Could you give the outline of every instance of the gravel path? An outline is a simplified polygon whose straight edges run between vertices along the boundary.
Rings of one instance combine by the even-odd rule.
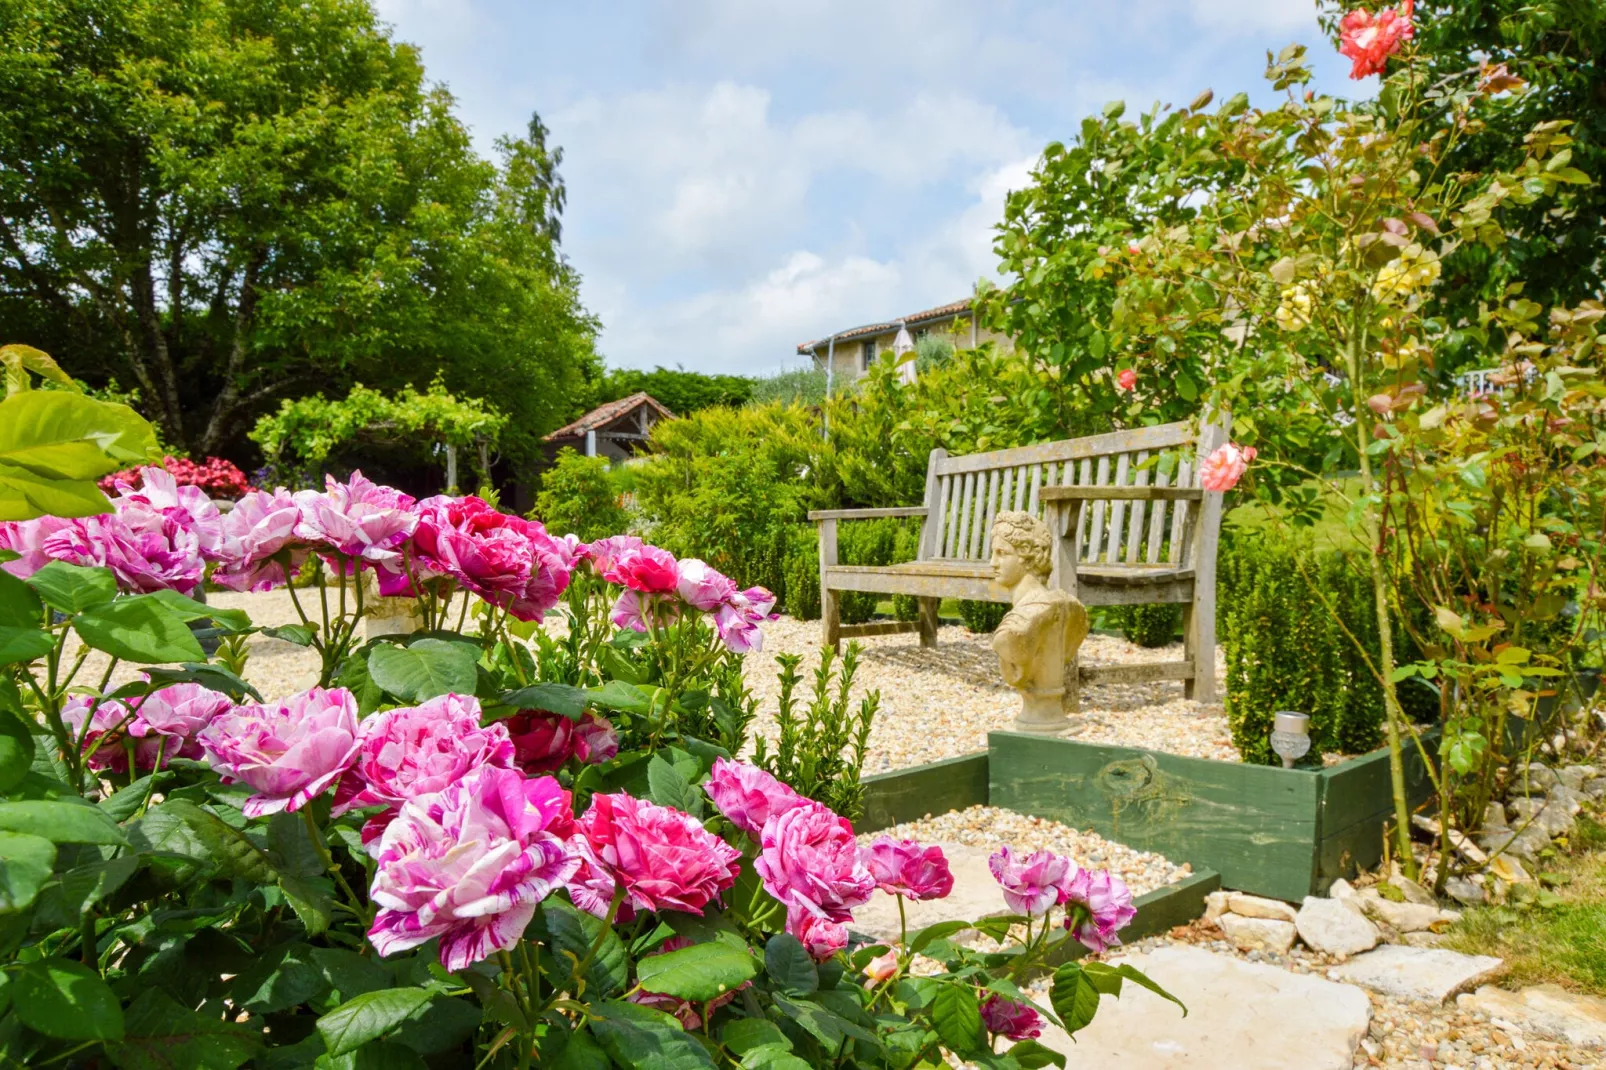
[[[1011,728],[1019,699],[1002,681],[987,636],[975,635],[958,626],[944,626],[935,649],[922,649],[913,633],[860,640],[863,651],[851,695],[854,704],[871,689],[880,692],[880,711],[874,726],[865,773],[882,772],[984,750],[988,731]],[[1183,698],[1180,681],[1101,686],[1084,688],[1082,718],[1070,738],[1228,761],[1240,760],[1219,706],[1206,707]],[[783,617],[764,625],[765,649],[746,657],[746,677],[761,708],[753,730],[774,739],[779,687],[775,654],[801,654],[799,696],[805,704],[814,669],[819,663],[820,624]],[[249,639],[246,678],[271,700],[316,684],[319,662],[313,651],[256,634]],[[208,593],[210,604],[246,610],[258,626],[293,624],[299,619],[286,590],[260,594]],[[1083,646],[1083,659],[1093,664],[1180,659],[1180,646],[1146,650],[1117,637],[1092,635]],[[80,684],[94,685],[105,667],[104,657],[93,653],[78,676]],[[119,665],[113,684],[136,678],[138,668]],[[303,608],[316,615],[316,591],[299,592]]]
[[[987,806],[979,806],[929,817],[858,837],[862,844],[868,844],[884,832],[896,839],[909,839],[924,843],[956,843],[991,851],[1007,843],[1017,855],[1045,849],[1070,858],[1083,868],[1110,870],[1130,887],[1134,895],[1141,895],[1192,875],[1190,864],[1175,864],[1159,854],[1136,850],[1104,838],[1091,831],[1083,832],[1061,823]]]

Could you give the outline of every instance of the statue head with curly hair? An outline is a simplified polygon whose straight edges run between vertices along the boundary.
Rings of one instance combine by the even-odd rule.
[[[1051,533],[1046,524],[1028,513],[1020,511],[1006,511],[997,515],[992,530],[993,564],[1001,584],[1012,589],[1019,580],[1000,559],[1002,553],[1018,559],[1026,572],[1045,582],[1052,572]]]

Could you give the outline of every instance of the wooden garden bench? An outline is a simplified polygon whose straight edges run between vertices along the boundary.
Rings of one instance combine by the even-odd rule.
[[[1223,495],[1199,489],[1197,460],[1228,440],[1224,426],[1177,423],[963,456],[936,449],[929,454],[924,505],[915,507],[812,511],[808,517],[818,524],[823,639],[835,649],[843,638],[919,631],[922,646],[935,646],[939,604],[943,597],[1008,603],[1008,592],[993,582],[990,563],[992,522],[1000,511],[1022,510],[1044,519],[1056,539],[1052,582],[1089,606],[1179,602],[1183,607],[1185,649],[1183,661],[1079,668],[1069,679],[1090,682],[1184,681],[1186,695],[1204,702],[1215,701],[1215,569]],[[851,566],[838,562],[837,524],[842,520],[919,516],[924,519],[916,561],[889,566]],[[844,590],[917,597],[918,621],[841,624],[840,595]]]

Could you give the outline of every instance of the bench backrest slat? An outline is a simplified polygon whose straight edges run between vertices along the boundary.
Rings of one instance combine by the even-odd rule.
[[[1099,486],[1194,486],[1196,430],[1187,423],[1178,423],[964,456],[949,456],[936,450],[928,463],[927,526],[920,544],[921,559],[986,561],[992,552],[992,525],[1000,512],[1022,509],[1042,518],[1041,488],[1062,485]],[[1191,502],[1092,501],[1080,513],[1075,556],[1080,562],[1123,566],[1181,564],[1187,559],[1192,516],[1199,506]]]

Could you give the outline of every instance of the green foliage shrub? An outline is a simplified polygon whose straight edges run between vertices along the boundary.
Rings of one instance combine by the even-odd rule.
[[[839,561],[851,565],[881,566],[897,563],[900,538],[904,546],[909,546],[908,537],[903,534],[909,522],[894,518],[878,518],[869,520],[847,521],[838,524]],[[841,618],[844,623],[865,623],[873,617],[882,595],[869,592],[840,592]]]
[[[958,604],[959,613],[967,629],[976,634],[989,634],[994,631],[1010,608],[1007,604],[969,600],[960,600]]]
[[[607,458],[583,456],[572,448],[566,447],[559,451],[554,465],[544,473],[532,517],[541,521],[551,533],[559,535],[573,533],[586,542],[625,531],[629,515],[620,503],[618,491]]]
[[[754,380],[743,376],[705,374],[679,368],[671,369],[660,366],[650,371],[639,369],[609,369],[597,385],[593,406],[641,392],[646,392],[678,416],[685,416],[712,406],[742,406],[752,397]]]
[[[1142,647],[1151,648],[1164,647],[1177,639],[1182,620],[1182,607],[1178,604],[1140,604],[1124,606],[1112,606],[1107,617],[1111,625],[1119,628],[1128,640]]]
[[[916,520],[897,521],[900,525],[894,543],[893,563],[901,563],[915,560],[918,556],[918,549],[921,527],[920,522]],[[919,601],[914,595],[893,595],[892,600],[893,617],[900,621],[914,621],[918,619]]]
[[[813,524],[797,524],[790,529],[783,563],[782,591],[778,592],[783,610],[799,620],[818,620],[821,615],[817,534]]]
[[[818,406],[824,402],[827,390],[826,372],[816,367],[810,366],[781,372],[754,380],[750,395],[750,403],[756,405],[772,404]]]

